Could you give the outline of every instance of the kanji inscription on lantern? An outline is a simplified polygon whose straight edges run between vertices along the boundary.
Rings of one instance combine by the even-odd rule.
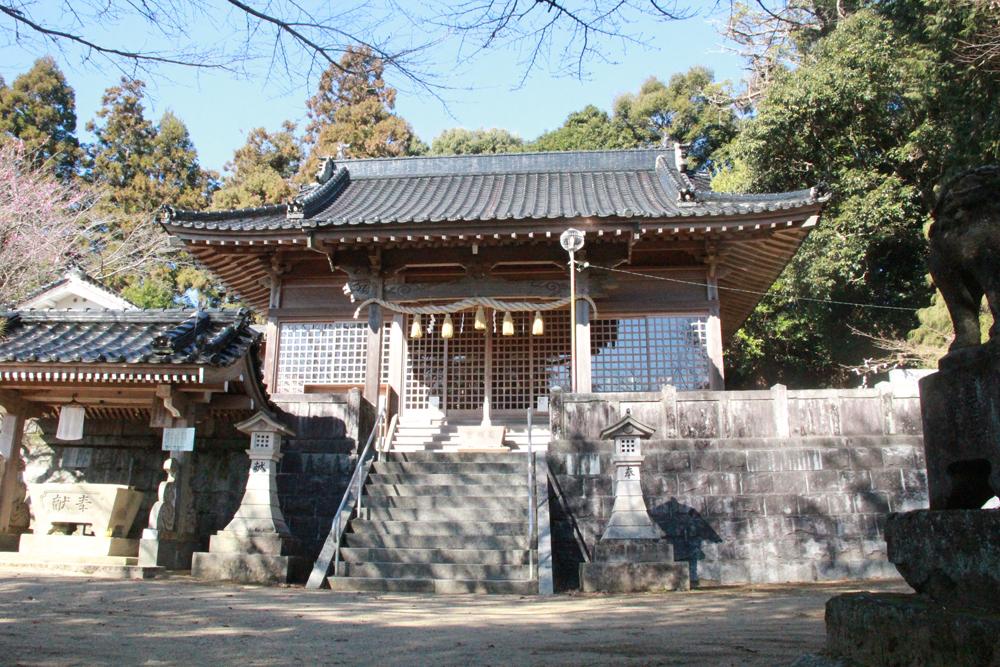
[[[86,494],[66,494],[58,493],[47,495],[48,505],[51,510],[57,512],[87,512],[93,504],[92,498]]]

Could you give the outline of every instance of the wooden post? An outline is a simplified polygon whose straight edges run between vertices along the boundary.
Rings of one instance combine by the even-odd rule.
[[[591,345],[590,326],[591,310],[589,302],[578,297],[589,295],[589,276],[587,272],[581,272],[577,283],[578,299],[575,310],[576,319],[573,328],[575,332],[575,348],[574,353],[576,365],[576,384],[575,391],[581,393],[588,393],[592,392]]]
[[[373,304],[368,307],[367,349],[364,394],[364,398],[377,408],[378,404],[382,365],[382,328],[383,318],[381,306]]]
[[[487,426],[491,425],[492,381],[492,376],[493,372],[492,365],[493,333],[491,326],[487,326],[485,334],[484,371],[484,391],[482,425]]]
[[[24,487],[23,482],[20,478],[21,447],[25,418],[23,414],[9,412],[4,415],[0,424],[0,466],[3,470],[0,474],[0,535],[10,532],[10,524],[16,505],[23,501]]]
[[[709,303],[709,313],[706,325],[706,344],[710,367],[709,386],[711,390],[723,391],[725,387],[724,378],[724,358],[717,276],[714,262],[710,266],[707,278],[707,295]]]
[[[279,324],[276,317],[269,314],[266,325],[265,336],[265,347],[263,365],[263,373],[264,381],[271,393],[277,393],[277,366],[279,342]],[[281,307],[282,286],[283,280],[278,270],[273,270],[271,274],[269,304],[269,310]]]
[[[391,322],[390,329],[389,366],[388,380],[390,395],[394,395],[397,402],[396,411],[401,414],[404,410],[405,354],[406,339],[405,334],[405,315],[398,313],[394,313]]]

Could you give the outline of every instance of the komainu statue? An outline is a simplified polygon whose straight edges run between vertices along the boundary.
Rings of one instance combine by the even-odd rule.
[[[994,321],[989,331],[990,340],[995,341],[1000,330],[1000,165],[990,165],[967,171],[945,186],[933,211],[934,221],[929,230],[930,243],[929,268],[935,284],[946,302],[955,330],[955,337],[949,351],[980,345],[980,304],[985,293]]]

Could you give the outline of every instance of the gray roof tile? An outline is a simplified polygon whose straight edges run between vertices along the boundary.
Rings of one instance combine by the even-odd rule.
[[[242,358],[262,335],[251,328],[247,311],[236,311],[153,310],[145,311],[22,311],[0,312],[0,318],[7,322],[0,340],[0,363],[115,363],[138,364],[185,364],[227,367]]]
[[[301,192],[289,205],[207,213],[167,209],[166,226],[200,230],[252,232],[361,225],[436,222],[476,222],[588,217],[599,218],[659,218],[726,215],[772,211],[813,204],[822,198],[815,190],[763,195],[742,195],[710,192],[705,177],[678,172],[673,165],[672,152],[662,149],[344,160],[338,163],[329,181]]]

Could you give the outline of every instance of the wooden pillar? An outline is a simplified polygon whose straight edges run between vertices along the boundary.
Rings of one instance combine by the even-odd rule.
[[[363,397],[374,406],[378,406],[380,384],[381,380],[382,360],[382,332],[383,316],[381,307],[375,303],[368,307],[367,344],[367,349],[364,392]]]
[[[709,385],[711,390],[724,390],[724,359],[717,277],[714,263],[710,265],[707,280],[707,285],[709,308],[709,313],[706,325],[706,344],[710,367]]]
[[[576,365],[577,393],[590,393],[592,389],[591,348],[590,326],[591,310],[589,302],[578,297],[589,295],[589,274],[585,271],[579,274],[577,278],[577,293],[576,320],[574,324],[576,333],[576,348],[575,353]]]
[[[269,314],[266,325],[265,336],[265,344],[263,364],[263,375],[264,381],[271,393],[277,393],[277,364],[279,348],[279,324],[276,317]],[[271,272],[270,283],[269,310],[281,307],[282,283],[281,273],[276,270]]]
[[[482,414],[482,425],[487,426],[491,425],[492,384],[492,375],[493,371],[492,366],[493,332],[492,327],[488,325],[485,334],[484,373],[484,394]]]
[[[11,521],[16,506],[24,501],[24,484],[21,478],[21,446],[25,421],[25,414],[8,412],[4,415],[0,424],[0,467],[2,471],[0,475],[0,535],[9,533]]]
[[[405,328],[405,315],[394,312],[390,326],[389,367],[388,381],[390,392],[390,407],[394,407],[396,413],[403,412],[405,374],[405,347],[406,343]],[[392,405],[395,400],[396,406]]]

